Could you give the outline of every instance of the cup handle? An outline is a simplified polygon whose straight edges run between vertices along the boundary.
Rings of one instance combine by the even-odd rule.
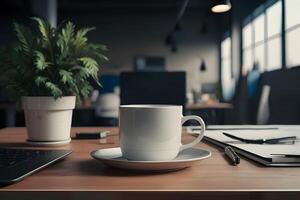
[[[202,139],[204,137],[205,125],[204,121],[198,116],[193,115],[189,116],[183,116],[182,119],[182,123],[183,125],[186,121],[191,120],[195,120],[199,122],[201,126],[201,131],[197,138],[193,141],[192,142],[181,146],[179,151],[181,151],[185,149],[190,148],[194,146],[199,143]]]

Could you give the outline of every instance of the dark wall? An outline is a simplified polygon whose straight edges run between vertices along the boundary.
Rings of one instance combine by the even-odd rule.
[[[221,19],[223,15],[218,15],[211,13],[209,9],[204,9],[196,7],[192,8],[188,7],[181,21],[181,29],[175,35],[178,51],[173,53],[170,49],[170,46],[166,46],[165,41],[167,35],[171,32],[175,25],[178,8],[168,7],[161,7],[164,1],[161,1],[158,7],[148,6],[128,8],[126,5],[122,10],[116,5],[105,9],[98,5],[98,7],[93,9],[92,6],[83,7],[79,10],[68,8],[60,4],[58,13],[59,21],[66,20],[72,20],[78,27],[87,26],[95,26],[98,28],[89,34],[91,40],[97,42],[101,42],[107,45],[109,50],[106,54],[110,60],[104,63],[101,69],[101,74],[118,74],[123,71],[133,71],[134,57],[139,55],[150,56],[160,56],[165,58],[167,71],[187,71],[187,87],[188,91],[194,90],[199,91],[202,83],[211,82],[217,82],[219,78],[218,75],[219,68],[218,61],[218,40],[220,33],[219,27],[223,24]],[[208,69],[204,72],[199,72],[200,63],[203,58]],[[152,1],[140,1],[149,3]],[[202,2],[209,2],[209,0]]]

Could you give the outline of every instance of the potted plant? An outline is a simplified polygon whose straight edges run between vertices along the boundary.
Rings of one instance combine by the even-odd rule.
[[[87,97],[93,89],[90,83],[92,79],[100,85],[98,79],[99,61],[107,58],[101,53],[106,49],[105,45],[89,43],[86,34],[95,28],[85,28],[77,30],[72,22],[68,22],[55,28],[52,27],[42,19],[34,17],[32,18],[37,26],[37,34],[33,34],[33,31],[26,27],[14,22],[14,27],[17,39],[17,42],[9,48],[3,48],[0,54],[0,65],[3,75],[2,79],[7,89],[13,93],[16,100],[21,100],[22,106],[24,110],[29,142],[46,144],[67,143],[70,141],[70,132],[72,117],[72,112],[75,106],[75,99],[79,104],[82,99]]]

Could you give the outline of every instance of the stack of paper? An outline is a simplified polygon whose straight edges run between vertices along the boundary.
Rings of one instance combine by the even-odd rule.
[[[261,163],[268,166],[300,166],[300,126],[279,126],[281,125],[272,126],[212,126],[208,128],[213,130],[205,130],[205,139],[220,146],[226,146],[226,145],[234,147],[237,152],[251,159]],[[240,141],[232,139],[222,134],[224,132],[243,138],[248,139],[267,139],[283,137],[292,136],[297,136],[297,140],[293,143],[291,142],[280,144],[254,144],[244,143]],[[247,131],[247,127],[250,129]],[[187,131],[191,132],[191,129]],[[263,128],[267,128],[264,130]]]

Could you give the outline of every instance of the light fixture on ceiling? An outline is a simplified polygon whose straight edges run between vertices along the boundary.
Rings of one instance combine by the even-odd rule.
[[[206,71],[207,67],[206,69],[206,65],[204,59],[201,59],[200,67],[199,68],[201,72],[202,70],[202,72]]]
[[[221,13],[229,11],[231,9],[231,5],[230,0],[214,0],[213,5],[211,9],[212,12],[217,13]]]

